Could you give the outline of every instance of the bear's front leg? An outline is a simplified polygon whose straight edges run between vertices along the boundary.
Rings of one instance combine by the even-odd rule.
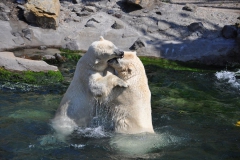
[[[98,98],[103,97],[107,97],[109,95],[113,88],[117,86],[127,88],[128,86],[128,84],[123,80],[109,72],[104,76],[95,75],[91,77],[89,82],[90,90],[94,97]]]

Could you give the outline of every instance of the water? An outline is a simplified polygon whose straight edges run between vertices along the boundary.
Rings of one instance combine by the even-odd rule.
[[[205,159],[216,160],[240,160],[240,128],[235,125],[240,119],[240,103],[238,81],[233,73],[221,71],[217,72],[200,73],[185,71],[176,71],[146,66],[147,73],[149,80],[149,84],[152,94],[152,104],[153,124],[156,134],[152,135],[147,134],[131,135],[124,135],[107,132],[100,125],[93,128],[79,128],[69,137],[64,141],[57,140],[53,130],[49,124],[50,120],[54,115],[56,110],[73,74],[74,69],[72,66],[67,68],[63,65],[61,68],[65,77],[66,83],[47,86],[42,86],[4,82],[0,82],[0,159],[24,159],[39,160],[68,159],[72,160],[77,159],[150,159],[173,160],[179,159],[188,160],[201,160]]]

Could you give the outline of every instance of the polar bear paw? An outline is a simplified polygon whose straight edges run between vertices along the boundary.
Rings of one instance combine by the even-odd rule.
[[[127,88],[129,86],[128,83],[120,79],[117,81],[116,87],[117,86]]]

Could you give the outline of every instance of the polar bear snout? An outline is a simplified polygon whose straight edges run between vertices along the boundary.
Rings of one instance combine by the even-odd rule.
[[[124,51],[123,51],[119,49],[115,49],[114,52],[114,53],[117,57],[122,58],[124,57]]]

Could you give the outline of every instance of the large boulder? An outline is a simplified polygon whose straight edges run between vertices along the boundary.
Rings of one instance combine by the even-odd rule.
[[[49,65],[45,62],[44,61],[40,61],[25,59],[17,57],[11,52],[0,52],[0,67],[2,67],[7,70],[14,71],[32,71],[37,72],[44,71],[58,71],[58,68],[55,66]]]
[[[56,29],[59,23],[60,5],[60,4],[59,0],[27,0],[29,1],[25,4],[25,8],[24,15],[27,21],[32,24],[37,25],[43,28],[47,28]]]

